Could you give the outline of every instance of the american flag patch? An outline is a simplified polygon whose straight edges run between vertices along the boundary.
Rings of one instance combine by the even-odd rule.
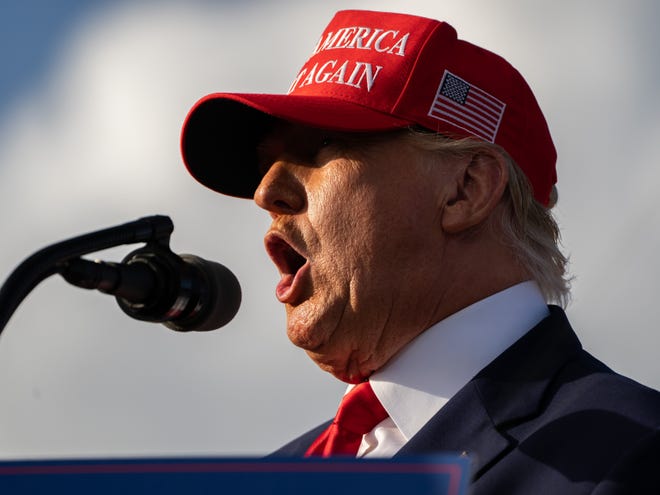
[[[459,127],[474,135],[492,143],[495,139],[506,105],[496,98],[446,70],[428,114],[432,117],[449,123]]]

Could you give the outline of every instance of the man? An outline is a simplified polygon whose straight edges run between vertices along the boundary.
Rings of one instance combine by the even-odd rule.
[[[547,302],[564,304],[569,296],[565,258],[558,249],[558,229],[549,210],[556,199],[555,150],[544,117],[524,78],[501,57],[458,39],[455,30],[446,23],[408,15],[346,10],[335,15],[286,95],[211,94],[198,102],[187,117],[182,136],[182,152],[188,169],[201,183],[221,193],[252,199],[273,218],[264,245],[282,275],[275,294],[286,307],[288,337],[326,371],[355,386],[346,394],[342,410],[362,396],[374,402],[368,413],[374,421],[361,431],[343,428],[343,416],[358,417],[358,413],[340,412],[332,426],[322,425],[278,451],[277,455],[321,455],[394,456],[446,451],[467,452],[473,461],[473,493],[630,493],[656,493],[659,452],[660,394],[616,374],[582,350],[561,309]]]

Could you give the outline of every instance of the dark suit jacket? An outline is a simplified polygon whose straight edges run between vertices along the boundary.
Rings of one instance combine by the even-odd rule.
[[[582,349],[562,310],[550,306],[551,315],[534,328],[485,368],[450,400],[395,456],[403,456],[446,451],[467,452],[473,459],[473,494],[590,494],[639,493],[660,494],[660,393],[615,373]],[[278,456],[301,456],[327,423],[288,444],[272,455]]]

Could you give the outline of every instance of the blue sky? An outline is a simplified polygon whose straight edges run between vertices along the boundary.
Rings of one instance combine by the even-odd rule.
[[[108,2],[102,1],[60,0],[58,2],[30,0],[28,1],[9,1],[0,3],[0,59],[3,68],[0,80],[0,113],[27,88],[35,86],[46,77],[54,62],[54,55],[61,46],[63,40],[79,22],[83,20],[86,13],[101,7]]]

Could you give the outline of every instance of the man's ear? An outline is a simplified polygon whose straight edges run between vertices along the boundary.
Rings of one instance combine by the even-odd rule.
[[[442,214],[442,227],[445,232],[452,233],[458,233],[481,223],[488,218],[491,213],[499,203],[506,188],[509,176],[507,164],[503,155],[495,150],[488,149],[479,151],[461,163],[454,178],[456,182],[453,191],[446,199]]]

